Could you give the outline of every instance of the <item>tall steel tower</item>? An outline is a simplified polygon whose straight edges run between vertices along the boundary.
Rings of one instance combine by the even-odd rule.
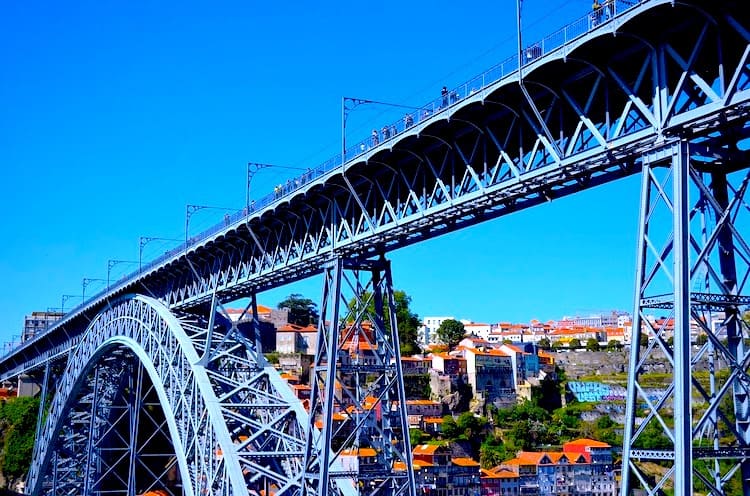
[[[743,155],[731,140],[702,147],[678,139],[644,155],[643,166],[635,309],[630,359],[626,425],[624,438],[622,494],[630,494],[635,489],[645,489],[649,495],[673,490],[675,495],[750,493],[750,387],[747,307],[750,303],[747,285],[750,274],[750,247],[742,233],[747,231],[750,210],[745,198],[750,177]],[[667,386],[654,388],[648,368],[658,363],[666,372]]]
[[[415,495],[415,484],[412,466],[404,386],[400,360],[398,333],[389,260],[381,257],[374,260],[336,259],[326,266],[316,355],[313,364],[309,436],[315,436],[308,445],[305,461],[304,494],[321,496],[343,492],[354,492],[364,495]]]

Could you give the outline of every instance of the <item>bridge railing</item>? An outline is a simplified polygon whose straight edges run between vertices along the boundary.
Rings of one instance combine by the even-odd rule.
[[[143,265],[114,284],[93,295],[71,310],[66,315],[73,315],[85,308],[87,303],[129,284],[141,275],[208,239],[229,226],[244,220],[283,198],[292,194],[312,181],[349,162],[366,152],[396,138],[403,132],[464,101],[490,85],[515,74],[519,70],[517,53],[467,81],[449,90],[445,94],[406,114],[400,119],[381,128],[389,130],[386,135],[380,130],[377,137],[371,136],[346,148],[343,157],[340,153],[304,173],[277,186],[275,190],[233,214],[227,219],[189,238],[185,242]],[[615,17],[640,4],[648,3],[653,0],[612,0],[597,12],[590,12],[542,39],[525,47],[522,52],[522,62],[523,66],[558,49],[609,22]]]

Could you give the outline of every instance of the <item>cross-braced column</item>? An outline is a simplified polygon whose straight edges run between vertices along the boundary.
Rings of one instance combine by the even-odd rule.
[[[411,458],[404,386],[401,366],[393,289],[389,262],[381,257],[376,260],[335,259],[326,268],[317,346],[311,381],[310,423],[305,468],[305,494],[318,496],[342,493],[414,496],[415,486]]]
[[[750,225],[750,208],[745,200],[750,174],[731,149],[712,150],[704,156],[690,151],[685,141],[669,144],[644,156],[637,261],[637,272],[623,456],[623,496],[639,488],[652,495],[671,490],[677,495],[742,493],[750,496],[750,381],[749,324],[743,313],[750,303],[746,285],[750,276],[750,247],[742,235]],[[652,371],[655,365],[667,370],[658,377],[667,384],[654,386]]]

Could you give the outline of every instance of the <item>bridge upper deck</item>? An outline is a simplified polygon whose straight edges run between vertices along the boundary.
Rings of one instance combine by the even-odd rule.
[[[0,378],[28,368],[41,357],[64,353],[101,307],[123,294],[137,292],[154,295],[176,308],[200,305],[214,292],[231,299],[315,274],[332,255],[373,255],[459,229],[638,172],[638,155],[670,136],[704,135],[737,119],[744,134],[748,94],[746,46],[748,23],[740,2],[726,2],[721,9],[701,0],[689,2],[678,10],[670,0],[615,1],[611,18],[587,15],[538,42],[528,45],[520,55],[513,55],[490,69],[387,126],[390,132],[376,143],[366,140],[352,144],[343,152],[295,179],[285,191],[271,193],[228,220],[202,233],[79,305],[44,335],[22,345],[0,361]],[[717,72],[712,56],[697,52],[699,46],[709,54],[723,41],[723,57],[738,64],[731,78]],[[664,44],[676,55],[659,76],[653,45]],[[711,24],[727,28],[706,41],[705,31]],[[662,29],[666,14],[672,22],[669,29]],[[670,94],[656,90],[666,86]]]

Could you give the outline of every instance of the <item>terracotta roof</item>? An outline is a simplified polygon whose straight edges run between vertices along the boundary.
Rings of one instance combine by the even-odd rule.
[[[438,449],[442,446],[434,444],[430,445],[426,444],[422,444],[414,447],[412,451],[412,455],[423,454],[434,455],[437,449]]]
[[[566,462],[569,462],[568,458],[564,453],[560,452],[545,452],[546,457],[550,460],[551,464],[555,464],[559,463],[562,458],[565,457]],[[544,460],[544,456],[543,458],[539,461]]]
[[[494,349],[482,350],[480,349],[470,348],[465,351],[473,353],[476,355],[489,356],[498,356],[509,357],[509,355],[500,350]]]
[[[300,326],[293,324],[287,324],[277,329],[277,332],[298,332],[302,329],[301,326]]]
[[[351,352],[351,351],[362,350],[374,350],[378,349],[377,344],[371,344],[366,341],[362,340],[357,343],[350,341],[345,344],[342,348],[346,349]]]
[[[606,443],[587,438],[581,438],[564,444],[564,446],[583,446],[599,448],[611,448],[611,445]]]
[[[481,465],[477,462],[471,458],[465,457],[460,457],[458,458],[452,458],[451,461],[454,465],[466,467],[478,467]]]
[[[372,457],[376,456],[376,451],[371,448],[353,448],[349,449],[341,450],[340,456],[349,456],[368,457]]]
[[[511,460],[504,462],[504,464],[509,465],[538,465],[540,460],[546,455],[542,452],[526,452],[522,451],[517,454],[517,457]]]
[[[258,314],[270,314],[272,311],[272,309],[263,305],[258,304],[257,306]],[[240,315],[243,313],[244,309],[230,308],[226,309],[227,314],[235,314]],[[252,315],[252,311],[249,308],[246,315]]]
[[[438,424],[439,423],[443,423],[444,419],[441,417],[424,417],[423,420],[424,422],[429,423],[434,423]]]
[[[496,467],[489,470],[482,469],[482,478],[518,478],[519,476],[517,473],[507,468],[501,467]]]

